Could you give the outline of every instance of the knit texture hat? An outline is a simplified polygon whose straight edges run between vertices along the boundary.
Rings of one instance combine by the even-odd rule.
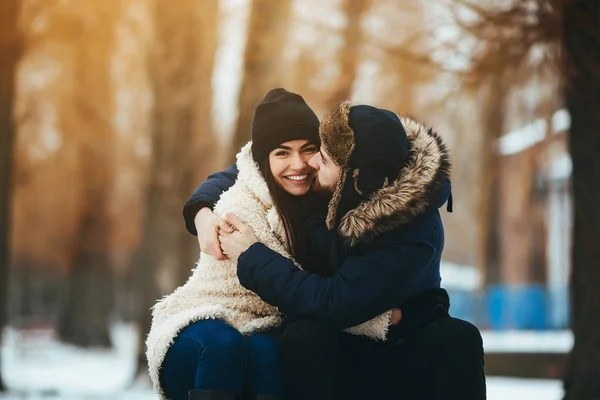
[[[254,160],[258,162],[267,157],[271,151],[275,149],[282,143],[293,140],[304,139],[319,145],[319,120],[316,115],[300,95],[288,91],[282,88],[278,88],[270,90],[256,108],[252,124],[252,152]]]

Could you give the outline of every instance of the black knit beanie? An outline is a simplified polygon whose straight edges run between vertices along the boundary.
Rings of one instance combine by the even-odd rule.
[[[254,160],[260,162],[282,143],[293,140],[304,139],[319,145],[319,121],[316,115],[300,95],[280,88],[270,90],[256,108],[252,124],[252,151]]]

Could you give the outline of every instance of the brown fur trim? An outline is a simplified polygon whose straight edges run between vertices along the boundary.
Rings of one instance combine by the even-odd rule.
[[[345,180],[347,173],[347,169],[342,169],[340,175],[339,179],[331,199],[328,205],[328,211],[326,219],[326,225],[328,229],[334,229],[337,210],[340,202]]]
[[[339,104],[335,107],[322,118],[319,130],[322,146],[331,159],[341,170],[340,176],[333,195],[329,203],[326,224],[329,230],[335,227],[336,212],[338,208],[346,177],[349,160],[352,153],[355,147],[355,139],[354,132],[349,125],[349,113],[352,105],[349,100]]]
[[[338,167],[343,169],[347,168],[350,157],[355,147],[355,134],[349,124],[349,114],[352,104],[348,100],[334,107],[334,108],[322,118],[319,131],[322,145],[327,153]]]
[[[340,234],[347,239],[352,246],[360,241],[367,241],[378,235],[392,230],[401,224],[408,222],[415,216],[424,212],[429,205],[431,198],[442,186],[446,178],[450,176],[450,163],[447,147],[439,135],[412,117],[402,117],[401,122],[405,129],[411,149],[408,162],[401,172],[398,178],[389,186],[378,190],[371,197],[349,212],[342,218],[339,229]]]

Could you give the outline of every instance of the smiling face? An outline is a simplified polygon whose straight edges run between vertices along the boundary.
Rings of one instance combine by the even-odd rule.
[[[269,165],[276,184],[290,194],[298,196],[306,194],[310,190],[314,177],[314,169],[308,165],[308,161],[318,150],[316,145],[308,140],[300,139],[285,142],[269,153]]]

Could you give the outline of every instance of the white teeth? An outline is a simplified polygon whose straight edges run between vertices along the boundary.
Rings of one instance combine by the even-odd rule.
[[[296,181],[300,181],[305,179],[309,176],[306,174],[302,175],[285,176],[287,177],[285,178]]]

